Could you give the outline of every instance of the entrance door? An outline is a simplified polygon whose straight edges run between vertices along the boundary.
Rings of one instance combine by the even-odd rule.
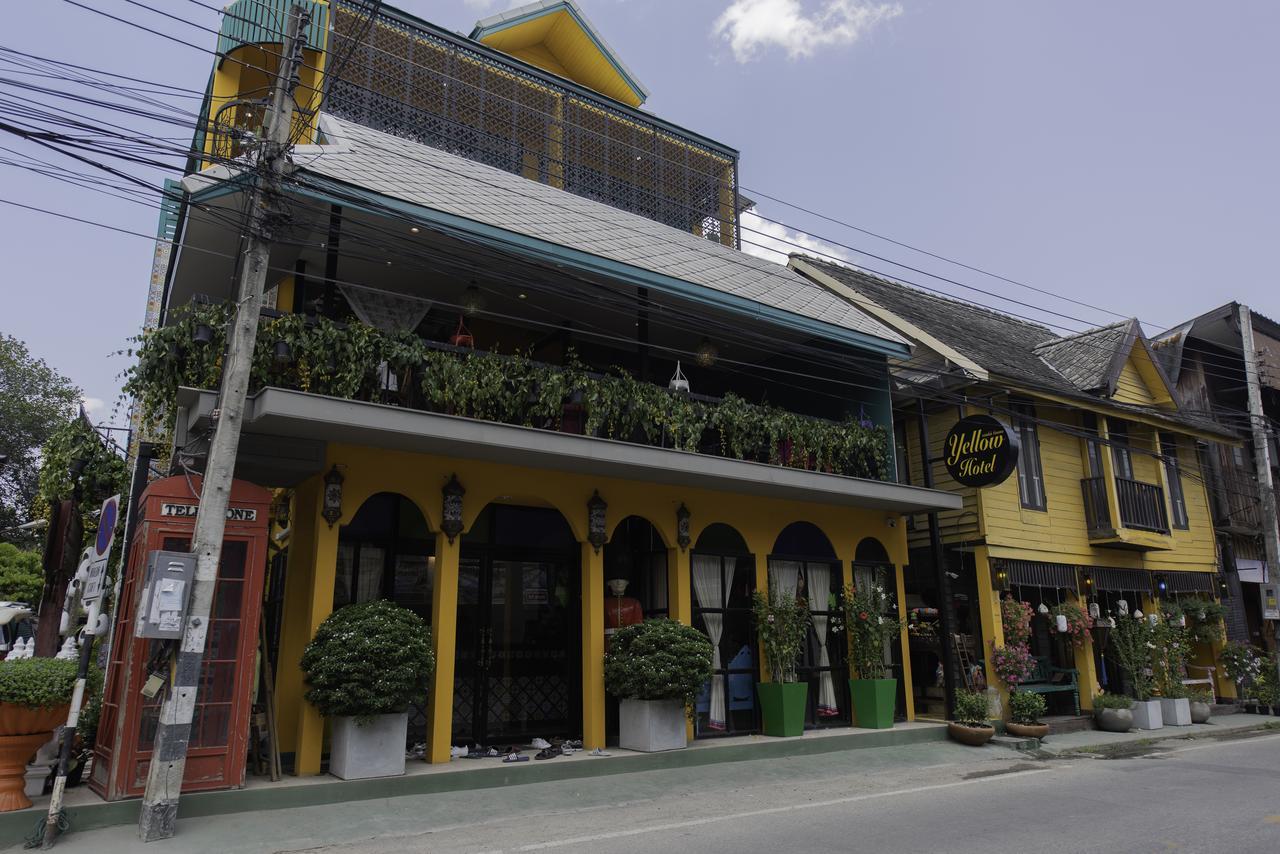
[[[515,548],[465,545],[460,563],[453,725],[453,742],[461,744],[527,743],[532,737],[575,736],[580,728],[579,622],[578,561],[566,554]]]

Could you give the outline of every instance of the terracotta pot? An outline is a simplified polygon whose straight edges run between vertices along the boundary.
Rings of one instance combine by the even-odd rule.
[[[1042,739],[1046,738],[1049,732],[1049,725],[1040,723],[1034,724],[1025,724],[1013,722],[1009,722],[1006,726],[1007,732],[1012,735],[1025,738],[1033,738]]]
[[[980,746],[985,744],[996,734],[993,726],[970,726],[955,722],[948,722],[948,735],[957,742],[971,746]]]
[[[54,707],[34,708],[8,703],[0,703],[0,736],[22,735],[51,732],[59,726],[65,724],[70,707],[69,703]]]
[[[49,741],[52,731],[40,733],[0,736],[0,812],[4,812],[24,809],[32,806],[32,802],[25,794],[25,778],[28,762],[40,747]]]

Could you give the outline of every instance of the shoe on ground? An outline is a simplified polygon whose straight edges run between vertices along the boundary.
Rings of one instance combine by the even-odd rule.
[[[546,740],[540,737],[536,737],[530,741],[531,747],[541,750],[549,749],[552,745]]]

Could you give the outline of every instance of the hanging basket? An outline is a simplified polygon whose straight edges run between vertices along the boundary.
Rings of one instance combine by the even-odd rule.
[[[456,332],[449,338],[449,343],[454,346],[474,349],[474,337],[464,323],[463,317],[460,314]]]

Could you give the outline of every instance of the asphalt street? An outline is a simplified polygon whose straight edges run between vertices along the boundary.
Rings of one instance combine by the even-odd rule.
[[[707,854],[755,852],[1048,852],[1280,852],[1280,735],[1272,732],[1238,740],[1172,741],[1156,746],[1132,743],[1120,758],[1035,758],[991,746],[975,750],[947,743],[843,752],[783,760],[745,762],[441,795],[409,797],[181,821],[177,838],[154,846],[157,851],[311,852],[315,854],[395,854],[399,852],[640,852],[695,851]],[[58,849],[102,854],[139,849],[132,828],[114,828],[65,838]]]

